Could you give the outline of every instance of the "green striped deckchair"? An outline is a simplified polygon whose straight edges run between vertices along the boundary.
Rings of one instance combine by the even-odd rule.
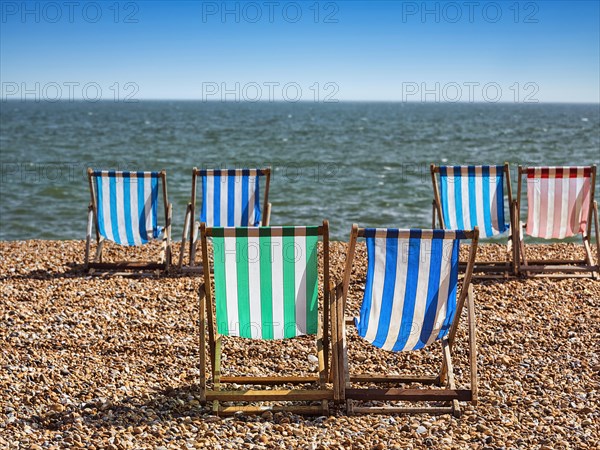
[[[208,267],[209,258],[208,237],[212,239],[212,258],[215,274],[205,273],[205,283],[200,289],[201,312],[201,385],[204,401],[212,401],[215,413],[224,414],[238,411],[257,412],[278,407],[235,406],[223,407],[219,402],[307,401],[319,401],[319,406],[286,407],[297,412],[322,414],[327,411],[328,400],[335,398],[335,388],[327,389],[329,358],[329,312],[333,310],[330,306],[328,289],[324,289],[324,299],[319,303],[318,240],[323,238],[323,283],[329,287],[329,261],[328,224],[325,220],[322,226],[306,227],[218,227],[201,229],[203,264]],[[319,376],[235,377],[221,375],[220,364],[222,336],[268,340],[295,338],[302,335],[316,335]],[[225,383],[271,385],[316,383],[319,389],[222,390],[220,385]],[[205,330],[208,326],[208,344],[212,368],[213,390],[206,389]],[[333,342],[334,359],[338,351]]]

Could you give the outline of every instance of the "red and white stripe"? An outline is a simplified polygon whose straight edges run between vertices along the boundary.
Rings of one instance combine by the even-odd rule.
[[[528,217],[526,231],[528,235],[546,239],[562,239],[586,231],[589,213],[591,190],[591,167],[529,167],[527,173]]]

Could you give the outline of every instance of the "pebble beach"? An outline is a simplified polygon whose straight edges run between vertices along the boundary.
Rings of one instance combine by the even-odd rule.
[[[203,276],[177,273],[142,278],[88,276],[82,269],[84,241],[0,241],[0,449],[62,449],[66,448],[111,449],[253,448],[360,449],[595,449],[600,448],[600,282],[589,279],[511,279],[474,281],[478,352],[479,404],[462,404],[462,417],[426,415],[347,415],[342,405],[331,404],[328,416],[306,417],[271,411],[255,416],[241,414],[228,418],[214,417],[198,400],[198,290]],[[225,343],[224,372],[277,373],[284,369],[306,373],[317,371],[310,357],[312,340],[302,338],[288,342],[271,342],[268,349],[261,344],[238,340]],[[439,349],[396,356],[383,351],[375,352],[349,331],[352,364],[362,364],[362,370],[388,368],[391,372],[416,369],[433,370],[441,361]],[[350,292],[349,314],[357,311],[366,271],[366,249],[359,244]],[[467,382],[465,326],[458,334],[455,365],[459,387]],[[347,244],[334,241],[331,245],[332,278],[341,281]],[[573,244],[531,246],[531,254],[572,256],[580,250]],[[478,258],[501,252],[501,247],[489,244],[478,249]],[[122,259],[128,250],[108,246],[106,258]],[[157,245],[135,250],[140,257],[159,254]],[[173,261],[179,258],[179,243],[174,244]]]

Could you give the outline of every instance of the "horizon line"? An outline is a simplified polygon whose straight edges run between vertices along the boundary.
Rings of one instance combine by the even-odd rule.
[[[149,101],[186,102],[240,104],[320,104],[361,103],[378,103],[409,104],[413,105],[418,104],[455,105],[457,104],[466,105],[480,105],[484,104],[495,105],[549,105],[553,104],[574,105],[589,105],[600,106],[600,101],[566,101],[558,100],[548,101],[526,102],[500,101],[496,102],[480,101],[460,101],[456,102],[440,101],[414,101],[392,100],[367,100],[363,99],[357,100],[317,101],[307,100],[290,101],[284,100],[260,100],[256,101],[236,100],[196,99],[174,98],[146,98],[117,101],[109,99],[100,99],[92,101],[81,98],[64,100],[60,99],[51,101],[44,99],[27,99],[5,98],[0,100],[0,103],[37,103],[41,104],[86,103],[119,103],[132,104]]]

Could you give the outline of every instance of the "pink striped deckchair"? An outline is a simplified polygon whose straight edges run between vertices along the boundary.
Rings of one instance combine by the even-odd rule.
[[[598,276],[598,269],[591,250],[591,240],[592,228],[595,227],[597,253],[600,255],[600,243],[598,239],[598,211],[594,196],[596,173],[596,165],[589,166],[555,167],[519,167],[518,195],[513,205],[515,217],[519,217],[523,175],[527,180],[527,195],[528,213],[526,222],[519,227],[520,233],[515,237],[514,254],[515,271],[539,275],[560,272],[558,277],[573,276],[586,276],[590,272],[594,278]],[[523,239],[523,228],[528,236],[540,239],[565,239],[581,234],[586,258],[582,260],[565,259],[543,260],[534,261],[527,259]]]

